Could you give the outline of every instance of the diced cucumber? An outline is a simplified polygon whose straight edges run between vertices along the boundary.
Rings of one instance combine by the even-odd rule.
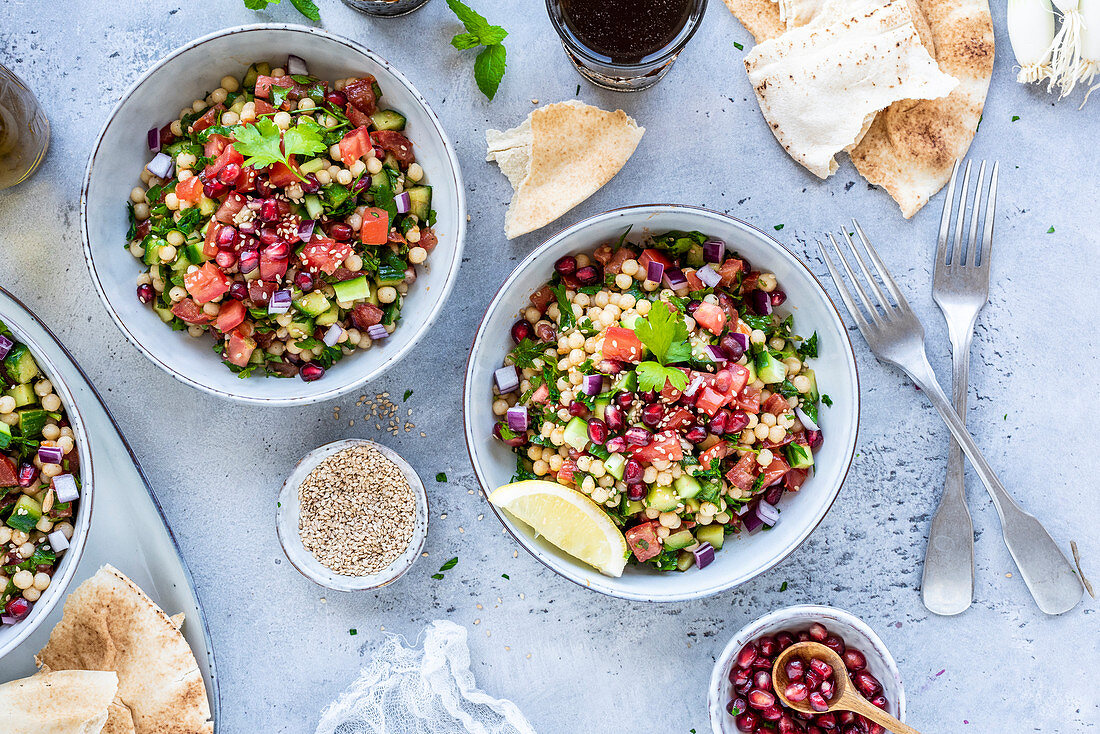
[[[242,87],[247,90],[253,90],[259,75],[269,76],[271,71],[270,63],[264,62],[260,62],[250,65],[245,74],[242,81]]]
[[[299,170],[304,174],[315,173],[325,166],[324,162],[319,158],[315,158],[305,162],[299,166]]]
[[[379,110],[370,116],[374,127],[378,130],[403,130],[406,125],[406,117],[396,111],[391,109],[386,110]]]
[[[432,190],[430,186],[424,185],[418,185],[407,189],[411,204],[410,213],[417,217],[420,222],[426,222],[429,218],[431,208]]]
[[[690,552],[681,550],[677,556],[677,570],[682,572],[687,570],[694,565],[694,554]]]
[[[605,419],[606,410],[611,401],[609,396],[603,398],[597,398],[594,402],[594,410],[595,416],[601,420]]]
[[[694,498],[702,489],[701,484],[693,477],[686,474],[683,474],[674,481],[673,486],[676,491],[678,496],[682,499]]]
[[[315,290],[294,302],[295,307],[310,316],[318,316],[328,310],[331,305],[326,296],[319,290]]]
[[[645,502],[647,508],[655,509],[662,512],[674,510],[680,501],[674,492],[671,487],[654,485],[649,491],[646,497]]]
[[[810,388],[805,394],[805,398],[811,402],[816,403],[820,400],[820,395],[817,383],[816,382],[816,375],[812,369],[804,369],[799,373],[808,379],[810,384]]]
[[[199,207],[200,213],[204,216],[209,216],[213,215],[219,206],[218,202],[216,200],[203,196],[200,200]]]
[[[18,412],[20,434],[25,438],[32,439],[39,436],[48,419],[48,415],[46,411],[38,408],[26,408]]]
[[[404,269],[400,270],[389,265],[382,265],[379,268],[375,281],[378,286],[395,286],[404,282],[405,278]]]
[[[387,152],[383,159],[383,165],[385,168],[389,168],[396,171],[402,169],[396,156],[391,153]]]
[[[32,384],[26,383],[15,385],[3,394],[12,397],[15,401],[17,408],[32,404],[37,401],[37,397],[34,392]]]
[[[587,421],[579,417],[573,417],[564,430],[564,442],[575,449],[579,451],[583,450],[589,442]]]
[[[6,423],[0,421],[0,449],[5,449],[10,445],[12,438],[10,428]]]
[[[30,495],[22,494],[16,502],[6,523],[11,528],[28,533],[34,530],[42,515],[42,505]]]
[[[175,317],[170,308],[159,305],[159,301],[154,300],[153,305],[153,309],[163,322],[170,323]]]
[[[27,383],[34,379],[39,373],[39,368],[26,345],[16,344],[4,359],[5,372],[12,382],[19,383]]]
[[[340,302],[347,303],[351,303],[355,301],[367,299],[370,294],[370,289],[365,275],[353,279],[334,283],[333,286],[336,298]]]
[[[319,197],[314,194],[308,194],[304,197],[303,201],[306,211],[311,219],[318,219],[323,213],[323,206]]]
[[[700,245],[694,244],[689,247],[685,259],[687,265],[693,268],[701,268],[705,264],[703,247]]]
[[[617,480],[623,480],[626,461],[622,454],[614,453],[604,460],[604,466],[607,472]]]
[[[632,392],[637,390],[637,376],[635,371],[627,371],[620,374],[614,381],[611,388],[611,393],[616,394],[622,392]]]
[[[312,336],[315,327],[312,319],[304,318],[297,318],[286,326],[287,332],[290,337],[297,339],[303,339]]]
[[[371,175],[371,189],[392,189],[392,183],[389,175],[384,169],[376,173]]]
[[[620,322],[623,328],[633,329],[636,323],[641,317],[638,313],[624,315]]]
[[[187,244],[183,249],[187,259],[192,264],[198,265],[210,260],[205,255],[203,251],[203,245],[200,243],[193,243],[191,244]]]
[[[720,550],[723,546],[725,534],[723,526],[719,524],[711,524],[696,527],[695,532],[696,536],[699,541],[708,543],[717,550]]]
[[[687,547],[696,541],[690,530],[684,529],[671,534],[664,540],[663,546],[665,550],[678,550]]]
[[[792,469],[803,469],[811,467],[815,464],[812,452],[809,446],[797,443],[791,443],[787,445],[786,450],[788,461]]]
[[[147,241],[143,258],[143,262],[147,265],[155,265],[160,263],[159,252],[160,248],[167,245],[167,241],[159,239],[151,239]]]
[[[786,377],[788,368],[784,363],[774,357],[765,349],[756,358],[757,378],[766,384],[774,384],[781,383]]]
[[[697,498],[688,498],[683,500],[685,512],[693,513],[697,513],[702,505]]]
[[[338,306],[334,304],[327,310],[316,317],[315,322],[316,326],[330,326],[338,321],[340,316]]]

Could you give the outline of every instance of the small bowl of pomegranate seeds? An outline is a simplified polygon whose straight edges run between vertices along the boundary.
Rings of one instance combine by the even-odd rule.
[[[154,362],[181,381],[218,396],[269,406],[317,402],[354,389],[394,365],[425,332],[440,310],[457,274],[466,220],[463,189],[453,146],[425,101],[400,73],[367,49],[316,29],[279,26],[251,26],[214,33],[172,53],[141,78],[113,111],[92,153],[82,199],[85,248],[93,280],[111,315],[129,339]]]
[[[855,691],[900,720],[904,720],[905,695],[896,663],[878,635],[860,619],[843,610],[827,606],[803,605],[776,610],[751,623],[737,632],[717,660],[712,674],[708,700],[712,729],[715,734],[772,734],[883,734],[884,730],[878,725],[850,712],[826,712],[836,690],[836,676],[842,674],[821,661],[793,657],[787,664],[784,672],[787,682],[785,693],[792,700],[805,700],[817,713],[801,713],[783,705],[775,689],[772,674],[774,662],[782,651],[801,641],[813,641],[825,645],[842,657]]]

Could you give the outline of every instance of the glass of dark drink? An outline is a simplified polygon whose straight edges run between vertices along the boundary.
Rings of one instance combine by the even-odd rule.
[[[49,139],[49,123],[33,94],[18,76],[0,63],[0,190],[20,184],[37,169],[47,150]]]
[[[619,91],[636,91],[650,87],[661,79],[694,34],[704,14],[707,0],[546,0],[549,15],[567,54],[581,75],[598,86]]]

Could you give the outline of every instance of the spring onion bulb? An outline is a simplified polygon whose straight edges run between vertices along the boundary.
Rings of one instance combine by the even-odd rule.
[[[1082,63],[1079,75],[1079,82],[1090,85],[1081,106],[1083,107],[1092,91],[1098,88],[1100,84],[1092,85],[1093,81],[1100,73],[1100,0],[1080,0],[1080,6],[1082,18],[1081,43]]]
[[[1060,87],[1060,97],[1065,97],[1075,88],[1081,72],[1081,41],[1082,15],[1080,8],[1080,0],[1054,0],[1055,5],[1061,13],[1061,25],[1051,47],[1051,71],[1048,92],[1056,85]]]
[[[1050,0],[1008,0],[1007,11],[1008,30],[1012,47],[1020,68],[1016,80],[1021,83],[1033,83],[1049,78],[1051,74],[1050,61],[1052,44],[1055,38],[1055,18]]]

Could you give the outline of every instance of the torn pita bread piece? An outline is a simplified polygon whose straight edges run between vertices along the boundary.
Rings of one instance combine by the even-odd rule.
[[[100,734],[108,718],[108,709],[118,690],[118,676],[113,672],[73,670],[40,672],[30,677],[0,685],[0,732],[7,734]]]
[[[133,731],[137,734],[212,734],[213,726],[205,685],[191,649],[172,619],[126,576],[107,564],[77,588],[66,600],[62,620],[53,628],[48,642],[38,655],[39,662],[55,670],[103,670],[116,672],[118,677],[118,701],[133,717],[129,730],[123,712],[117,710],[112,722],[118,732]]]
[[[838,169],[834,155],[858,142],[877,113],[899,99],[935,99],[949,94],[959,82],[942,72],[921,43],[906,1],[896,0],[885,5],[874,3],[852,3],[845,0],[828,0],[810,25],[797,28],[755,46],[744,61],[763,114],[777,140],[794,159],[820,178],[826,178]]]
[[[645,130],[621,110],[610,112],[574,100],[547,105],[533,111],[521,125],[506,131],[487,130],[487,161],[495,161],[515,190],[505,218],[505,235],[511,239],[549,224],[589,197],[616,175],[634,152]]]

